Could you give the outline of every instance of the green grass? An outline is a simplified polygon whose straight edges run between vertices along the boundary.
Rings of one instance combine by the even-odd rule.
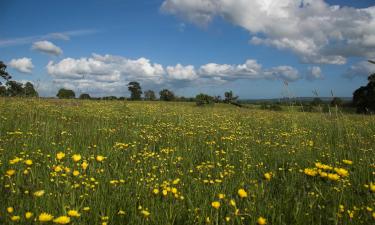
[[[212,107],[197,107],[192,103],[139,102],[20,99],[0,98],[0,224],[39,224],[38,215],[44,211],[56,217],[64,215],[71,209],[78,210],[81,216],[72,218],[70,224],[158,224],[255,224],[260,216],[267,218],[267,224],[283,225],[298,224],[372,224],[375,219],[369,209],[375,209],[375,193],[370,190],[370,183],[375,181],[375,117],[358,115],[263,111],[257,109],[239,108],[228,105],[216,105]],[[341,176],[337,182],[319,176],[311,177],[304,173],[304,168],[314,168],[317,161],[337,168],[345,168],[349,173],[348,177]],[[248,198],[240,198],[237,193],[242,187],[248,194]],[[80,154],[83,158],[78,162],[72,162],[72,154]],[[67,155],[61,160],[56,159],[57,152],[63,152]],[[42,189],[46,193],[38,198],[32,194]],[[35,215],[29,221],[24,216],[28,210]],[[221,206],[217,210],[210,205],[214,201],[219,201]],[[266,172],[273,173],[269,181],[263,177]],[[20,221],[10,221],[14,215],[20,215]],[[95,159],[98,155],[106,157],[101,163]],[[85,171],[81,166],[83,160],[89,164]],[[33,162],[30,167],[23,162],[29,158]],[[346,165],[341,160],[351,160],[354,164]],[[10,169],[16,170],[14,175],[6,175]],[[23,159],[12,165],[10,159]],[[7,213],[8,207],[14,207],[14,213]],[[74,170],[80,171],[78,177],[72,174]],[[236,207],[230,205],[230,200],[236,201]],[[142,210],[149,212],[149,216],[142,215]],[[54,172],[57,166],[61,168],[62,172]],[[224,194],[225,198],[219,199],[218,194]],[[162,193],[163,189],[168,192],[165,197]],[[154,189],[160,190],[158,194],[153,193]],[[333,175],[337,172],[326,170]],[[345,209],[340,213],[341,204]],[[353,218],[348,217],[353,212]]]

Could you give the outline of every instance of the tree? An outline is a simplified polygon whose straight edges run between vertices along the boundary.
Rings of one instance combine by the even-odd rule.
[[[160,98],[160,100],[167,101],[171,101],[175,99],[175,96],[173,92],[167,89],[164,89],[159,92]]]
[[[4,97],[5,95],[6,97],[6,87],[1,85],[0,86],[0,96]]]
[[[82,93],[79,97],[79,99],[91,99],[91,96],[90,95],[86,93]]]
[[[141,100],[142,91],[141,88],[140,84],[138,82],[132,81],[134,82],[129,82],[128,87],[128,89],[131,93],[131,95],[130,99],[133,100]]]
[[[72,90],[61,88],[58,92],[56,96],[60,99],[68,99],[75,98],[75,94],[73,90]]]
[[[38,93],[34,88],[33,84],[29,82],[27,82],[24,86],[24,95],[27,97],[38,97]]]
[[[225,92],[224,95],[225,97],[224,102],[227,103],[231,103],[235,102],[238,98],[238,96],[234,96],[232,91],[227,91],[229,92]]]
[[[11,97],[20,96],[24,96],[24,91],[23,84],[16,81],[8,81],[6,84],[6,95]]]
[[[206,94],[201,93],[196,96],[196,105],[199,106],[210,105],[214,103],[214,97],[210,96]]]
[[[0,77],[7,81],[8,81],[12,78],[6,70],[7,66],[2,62],[4,61],[0,61]],[[0,85],[2,84],[0,80]]]
[[[332,103],[330,103],[332,107],[340,107],[344,104],[343,103],[342,99],[338,97],[334,97],[331,102]]]
[[[368,78],[368,82],[367,86],[363,86],[357,89],[353,94],[353,104],[357,109],[357,113],[374,113],[375,111],[375,73],[371,74]]]
[[[148,90],[144,92],[144,96],[145,100],[154,101],[156,98],[155,92],[151,90]]]

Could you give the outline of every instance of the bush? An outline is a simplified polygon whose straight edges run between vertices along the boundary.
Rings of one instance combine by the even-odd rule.
[[[214,99],[213,97],[206,94],[201,93],[196,96],[196,105],[199,106],[210,105],[214,104]]]

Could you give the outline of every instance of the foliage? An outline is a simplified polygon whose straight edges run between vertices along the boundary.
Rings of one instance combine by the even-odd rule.
[[[310,104],[312,106],[319,106],[323,104],[323,102],[319,97],[315,97]]]
[[[199,94],[195,97],[196,101],[196,105],[198,106],[211,105],[214,103],[214,99],[213,97],[206,94],[201,93]]]
[[[173,101],[175,98],[175,96],[173,92],[167,89],[164,89],[159,92],[160,98],[160,100],[165,101]]]
[[[4,80],[8,81],[12,78],[10,74],[6,71],[7,66],[2,62],[4,61],[0,61],[0,78],[4,79]],[[0,85],[2,85],[2,83],[0,80]]]
[[[132,81],[134,82],[129,82],[128,86],[128,90],[132,93],[131,94],[130,100],[141,100],[142,90],[140,84],[138,82]]]
[[[90,95],[86,93],[82,93],[79,97],[79,99],[91,99],[91,96]]]
[[[60,99],[70,99],[75,98],[75,93],[74,91],[69,89],[61,88],[58,92],[56,96]]]
[[[152,101],[156,100],[156,96],[154,91],[152,90],[148,90],[144,92],[144,96],[145,100]]]
[[[238,98],[238,96],[234,96],[233,92],[231,91],[227,91],[229,92],[225,92],[224,95],[225,97],[224,102],[227,103],[235,102]]]
[[[357,113],[375,113],[375,73],[368,77],[368,84],[365,86],[363,86],[356,90],[353,94],[353,104],[357,109]]]
[[[25,94],[23,86],[23,84],[19,82],[15,81],[8,81],[6,84],[6,95],[12,97],[20,96],[24,96]]]
[[[27,82],[24,86],[24,95],[27,97],[38,97],[38,93],[34,88],[33,84],[29,82]]]

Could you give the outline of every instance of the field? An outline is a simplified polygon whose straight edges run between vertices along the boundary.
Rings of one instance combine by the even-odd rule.
[[[23,99],[0,98],[0,224],[153,224],[160,225],[177,224],[271,224],[278,225],[375,224],[375,116],[292,112],[276,112],[239,108],[228,105],[216,105],[212,107],[197,107],[193,104],[182,103]]]

